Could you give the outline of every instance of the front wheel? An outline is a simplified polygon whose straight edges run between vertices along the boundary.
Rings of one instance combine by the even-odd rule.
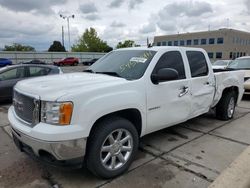
[[[133,160],[138,149],[138,141],[139,143],[138,133],[136,129],[132,123],[126,119],[118,117],[114,117],[105,119],[97,124],[93,131],[92,130],[88,142],[88,148],[86,158],[86,164],[88,169],[93,173],[98,176],[105,178],[112,178],[117,176],[125,172],[129,167]]]
[[[223,120],[227,120],[232,119],[235,111],[236,101],[237,97],[235,92],[228,92],[224,94],[223,94],[220,101],[219,102],[216,107],[216,114],[217,118]]]

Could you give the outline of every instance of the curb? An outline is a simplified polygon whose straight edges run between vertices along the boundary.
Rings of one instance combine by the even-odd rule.
[[[250,147],[247,147],[230,165],[229,167],[222,172],[219,176],[208,188],[249,188],[250,186]]]

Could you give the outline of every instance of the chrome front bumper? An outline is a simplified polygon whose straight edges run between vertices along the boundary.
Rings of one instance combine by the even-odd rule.
[[[36,139],[26,135],[17,130],[12,128],[12,132],[14,141],[16,145],[20,150],[32,155],[37,158],[43,159],[47,159],[49,161],[47,162],[58,161],[64,161],[78,159],[82,159],[82,162],[85,154],[86,144],[86,139],[83,138],[75,140],[64,141],[54,142],[50,142]]]

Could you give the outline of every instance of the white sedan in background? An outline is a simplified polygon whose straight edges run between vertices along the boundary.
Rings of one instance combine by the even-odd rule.
[[[246,94],[250,95],[250,56],[246,56],[238,58],[231,62],[229,66],[228,67],[228,68],[233,69],[239,70],[243,70],[245,71],[244,82],[244,86],[245,90],[244,94]]]
[[[215,61],[212,65],[212,68],[215,69],[226,69],[228,66],[232,61],[230,60],[219,60]]]

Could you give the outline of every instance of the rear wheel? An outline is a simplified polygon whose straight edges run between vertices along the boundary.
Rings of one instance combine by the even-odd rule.
[[[233,118],[235,110],[236,102],[236,93],[234,92],[228,92],[224,94],[223,94],[220,101],[219,102],[216,107],[216,115],[218,119],[224,120],[228,120]]]
[[[117,176],[125,172],[129,167],[133,160],[138,149],[138,140],[139,142],[138,134],[136,129],[132,123],[126,119],[118,117],[113,117],[104,120],[98,123],[92,132],[92,136],[91,134],[88,141],[88,149],[86,159],[86,164],[88,169],[93,173],[98,176],[105,178],[112,178]]]

